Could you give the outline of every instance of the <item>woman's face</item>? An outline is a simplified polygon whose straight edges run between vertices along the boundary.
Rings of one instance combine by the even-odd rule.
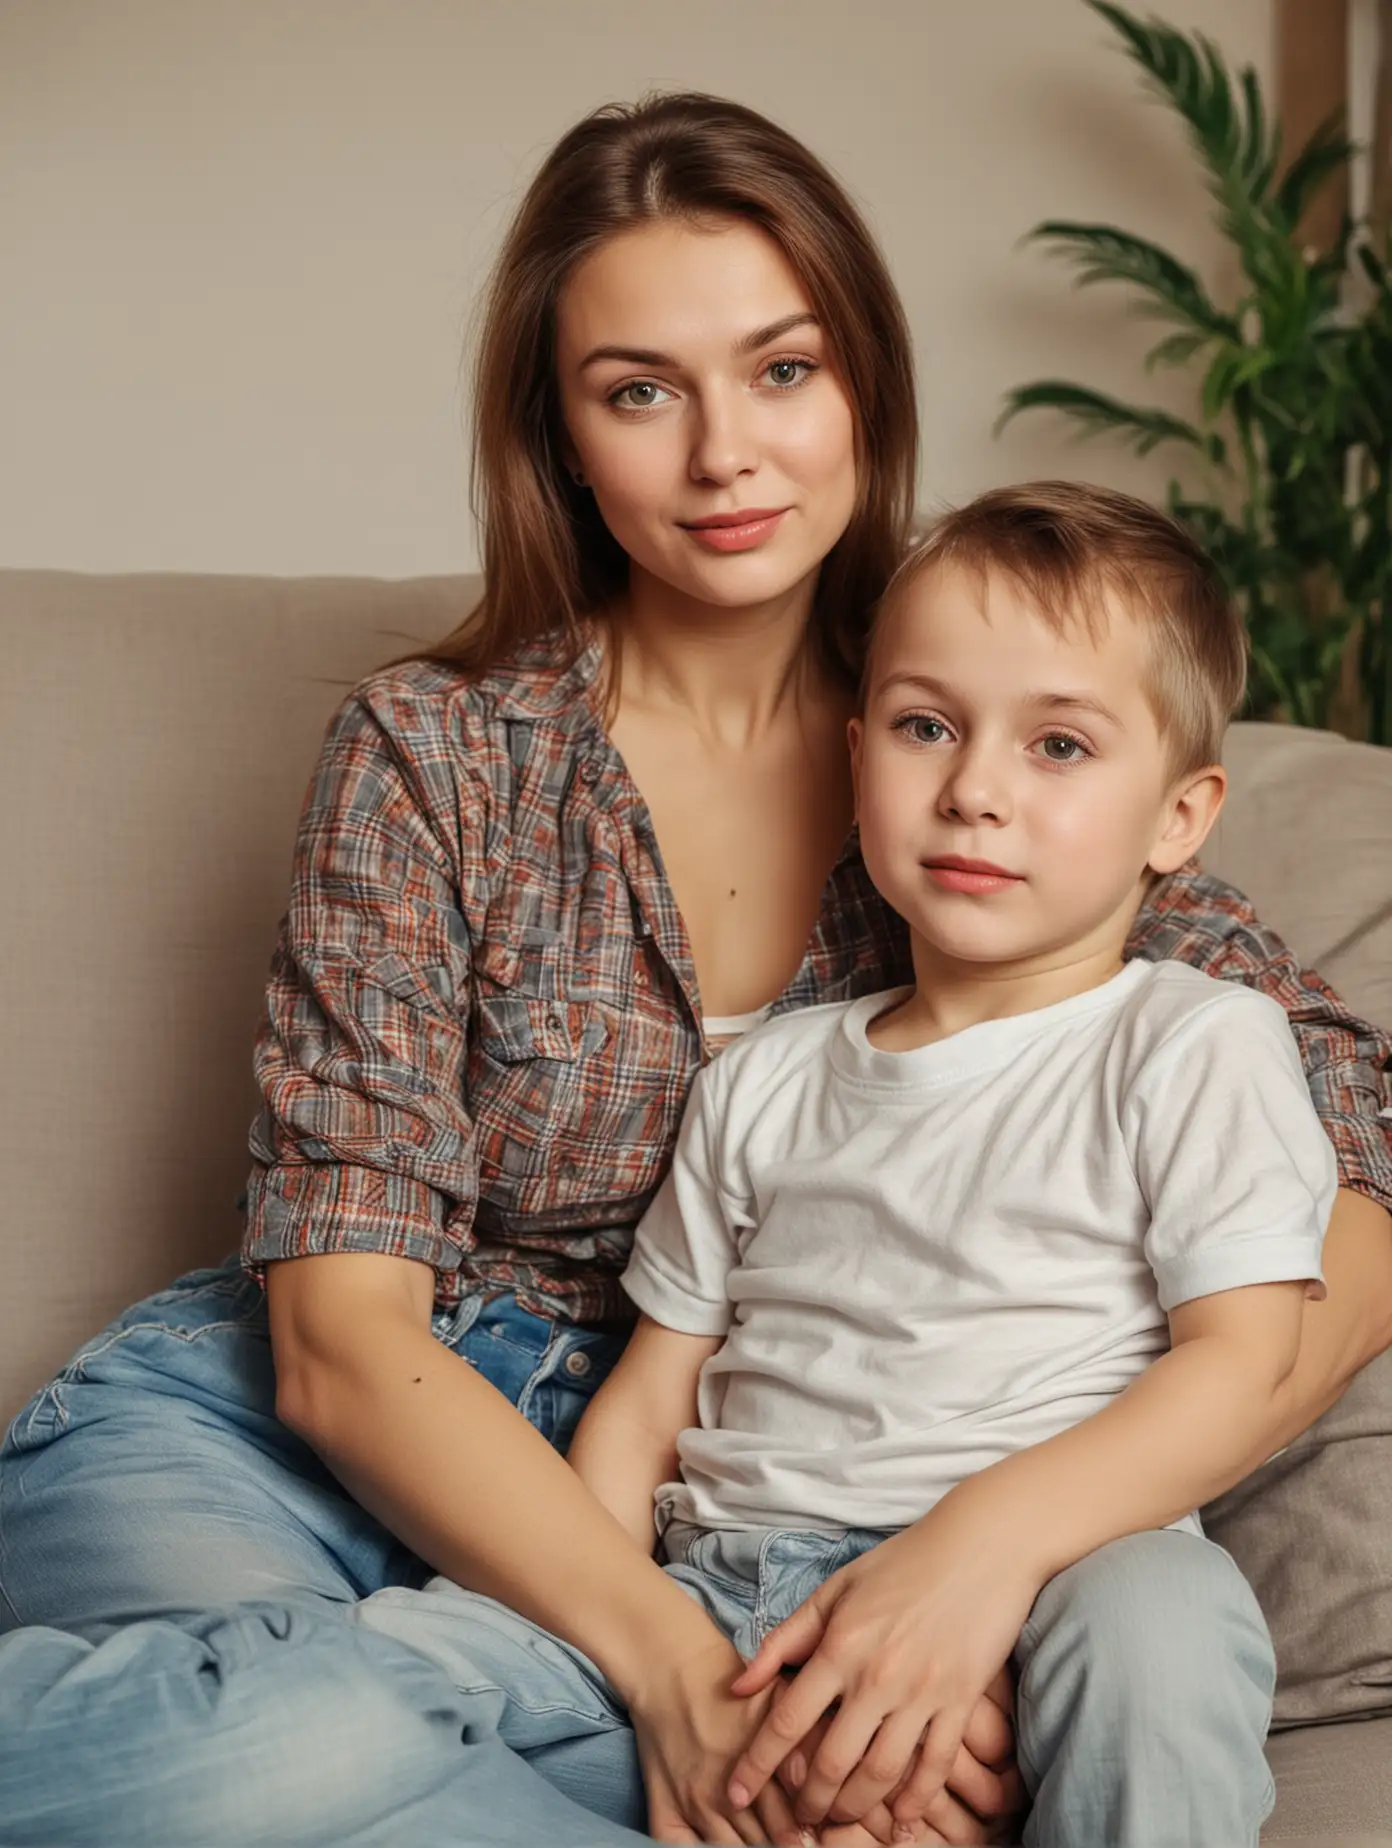
[[[580,469],[608,528],[641,573],[703,604],[740,609],[779,599],[814,575],[851,520],[857,492],[853,412],[806,292],[771,238],[740,220],[716,220],[701,225],[663,220],[612,239],[575,269],[558,306],[557,369],[570,466]]]

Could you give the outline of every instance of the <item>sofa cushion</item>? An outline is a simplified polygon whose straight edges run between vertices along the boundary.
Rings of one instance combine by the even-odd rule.
[[[1277,1727],[1392,1709],[1392,1355],[1366,1368],[1340,1402],[1303,1438],[1204,1513],[1208,1533],[1231,1551],[1257,1592],[1272,1629],[1280,1674],[1276,1706]],[[1392,752],[1350,743],[1330,734],[1254,724],[1232,727],[1225,754],[1232,780],[1230,798],[1203,862],[1248,893],[1261,915],[1358,1010],[1384,1027],[1392,1027]],[[1392,1797],[1382,1814],[1392,1822]]]
[[[1230,775],[1229,797],[1201,857],[1205,868],[1230,881],[1252,899],[1258,913],[1364,1017],[1392,1031],[1392,750],[1352,743],[1331,733],[1267,724],[1245,723],[1231,726],[1223,753]]]
[[[1277,1805],[1262,1834],[1263,1843],[1307,1843],[1310,1848],[1372,1848],[1392,1842],[1392,1718],[1374,1721],[1312,1727],[1278,1734],[1269,1741],[1267,1754],[1277,1785]]]
[[[1368,1715],[1392,1709],[1392,1353],[1366,1367],[1327,1415],[1288,1449],[1203,1512],[1206,1532],[1231,1552],[1254,1589],[1273,1633],[1279,1674],[1274,1723],[1279,1728],[1322,1720]]]

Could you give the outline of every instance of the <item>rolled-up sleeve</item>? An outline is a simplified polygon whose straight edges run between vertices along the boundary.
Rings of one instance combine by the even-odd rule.
[[[1248,899],[1215,876],[1188,868],[1164,881],[1139,915],[1127,950],[1153,961],[1171,958],[1188,962],[1216,978],[1239,982],[1268,996],[1284,1009],[1296,1042],[1311,1099],[1335,1151],[1340,1186],[1367,1195],[1392,1212],[1392,1037],[1354,1015],[1318,973],[1304,967],[1276,933],[1259,922]]]
[[[300,822],[289,903],[274,954],[253,1061],[264,1104],[254,1127],[243,1262],[257,1273],[271,1260],[334,1252],[368,1252],[419,1259],[444,1272],[457,1268],[477,1198],[477,1163],[463,1085],[471,941],[463,899],[477,870],[467,865],[470,799],[483,802],[436,712],[424,719],[419,696],[382,680],[349,698],[329,728]]]

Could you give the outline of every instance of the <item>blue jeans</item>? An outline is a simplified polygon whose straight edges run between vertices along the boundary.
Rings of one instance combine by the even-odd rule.
[[[641,1848],[642,1800],[636,1753],[627,1727],[587,1750],[567,1797],[500,1737],[487,1702],[461,1692],[426,1653],[346,1620],[359,1600],[387,1586],[422,1585],[429,1571],[344,1493],[310,1450],[276,1420],[268,1327],[260,1289],[232,1263],[192,1274],[127,1312],[87,1345],[14,1421],[0,1451],[0,1837],[2,1848],[417,1848],[573,1843],[579,1848]],[[586,1403],[623,1345],[618,1335],[551,1325],[504,1298],[435,1317],[434,1334],[501,1389],[552,1442],[564,1449]]]
[[[1150,1848],[1154,1845],[1255,1844],[1275,1794],[1263,1751],[1275,1680],[1274,1652],[1253,1595],[1226,1552],[1188,1532],[1141,1534],[1104,1547],[1052,1580],[1035,1603],[1016,1650],[1018,1751],[1033,1803],[1024,1838],[1027,1848]],[[587,1753],[600,1754],[627,1725],[623,1707],[597,1667],[582,1654],[494,1601],[436,1578],[423,1590],[384,1590],[354,1607],[355,1624],[401,1641],[432,1657],[458,1689],[489,1703],[500,1733],[520,1750],[548,1752],[547,1774],[569,1790],[590,1775]],[[883,1532],[715,1531],[675,1524],[666,1534],[667,1568],[748,1659],[771,1628],[789,1616],[829,1575],[885,1539]]]
[[[428,1570],[341,1490],[309,1450],[277,1422],[262,1293],[231,1265],[191,1275],[121,1316],[19,1414],[0,1451],[0,1741],[0,1848],[538,1848],[640,1848],[641,1787],[631,1729],[596,1670],[565,1644],[516,1660],[521,1620],[487,1600],[427,1586]],[[1019,1751],[1035,1801],[1029,1839],[1038,1846],[1252,1841],[1272,1796],[1261,1752],[1273,1681],[1270,1645],[1250,1592],[1224,1553],[1189,1536],[1162,1533],[1116,1544],[1063,1573],[1042,1592],[1020,1641]],[[611,1334],[554,1327],[503,1299],[436,1318],[434,1330],[562,1448],[621,1343]],[[673,1570],[744,1650],[837,1566],[880,1535],[748,1537],[675,1535]]]

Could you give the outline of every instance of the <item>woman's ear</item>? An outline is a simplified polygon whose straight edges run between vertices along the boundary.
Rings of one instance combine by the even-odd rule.
[[[1226,794],[1227,780],[1225,769],[1218,765],[1211,765],[1189,774],[1178,782],[1167,798],[1161,825],[1148,858],[1149,869],[1158,875],[1176,871],[1198,852],[1217,819]]]

